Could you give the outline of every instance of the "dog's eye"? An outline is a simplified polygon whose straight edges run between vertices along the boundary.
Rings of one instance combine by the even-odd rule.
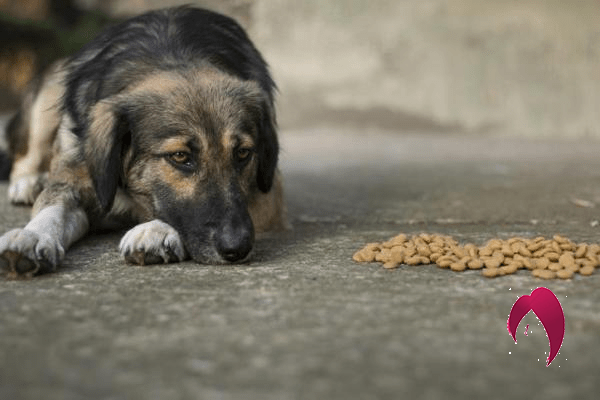
[[[254,149],[246,148],[240,148],[236,150],[236,157],[238,162],[244,162],[249,161],[254,151]]]
[[[190,164],[191,160],[189,153],[183,152],[176,152],[169,155],[169,159],[173,162],[177,164],[184,165]]]

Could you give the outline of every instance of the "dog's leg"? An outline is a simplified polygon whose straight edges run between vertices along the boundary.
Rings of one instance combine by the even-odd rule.
[[[31,205],[43,189],[47,180],[47,172],[52,154],[52,146],[61,118],[61,112],[59,103],[64,93],[62,64],[58,63],[50,70],[44,78],[38,93],[34,97],[32,101],[25,102],[22,117],[28,120],[19,122],[24,126],[18,128],[25,130],[19,134],[26,136],[25,141],[27,150],[24,155],[16,157],[12,168],[8,193],[11,203]]]
[[[161,220],[155,219],[155,220],[145,223],[136,226],[126,233],[120,243],[120,251],[122,255],[128,263],[142,265],[177,262],[182,261],[189,258],[182,241],[177,231],[169,225]]]
[[[15,229],[4,234],[0,239],[0,267],[6,271],[8,277],[14,278],[19,276],[30,277],[39,273],[54,271],[62,260],[67,248],[86,233],[89,227],[88,217],[83,209],[79,208],[74,209],[61,203],[42,208],[23,229]]]

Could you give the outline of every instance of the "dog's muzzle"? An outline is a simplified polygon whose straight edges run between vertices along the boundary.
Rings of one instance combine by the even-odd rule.
[[[254,242],[254,230],[251,219],[247,213],[244,215],[237,215],[230,219],[219,228],[215,234],[214,240],[216,249],[219,255],[227,262],[236,262],[244,260],[252,250]]]

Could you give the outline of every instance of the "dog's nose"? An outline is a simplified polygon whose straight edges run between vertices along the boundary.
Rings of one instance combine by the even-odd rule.
[[[250,224],[241,223],[237,224],[225,224],[219,231],[216,238],[216,247],[217,251],[222,258],[229,262],[234,262],[242,260],[249,254],[252,249],[254,240],[254,234],[252,225],[250,219]]]

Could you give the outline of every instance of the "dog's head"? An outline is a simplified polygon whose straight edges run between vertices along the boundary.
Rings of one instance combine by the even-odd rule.
[[[151,217],[165,221],[179,232],[188,251],[194,260],[204,263],[234,262],[244,260],[251,251],[254,241],[254,226],[248,210],[248,204],[254,197],[271,190],[277,163],[278,151],[273,109],[269,96],[253,81],[244,81],[215,70],[157,73],[144,79],[134,87],[114,97],[103,100],[95,105],[90,114],[89,133],[86,140],[86,158],[100,205],[106,211],[111,208],[118,185],[123,187],[139,204],[149,205]]]

